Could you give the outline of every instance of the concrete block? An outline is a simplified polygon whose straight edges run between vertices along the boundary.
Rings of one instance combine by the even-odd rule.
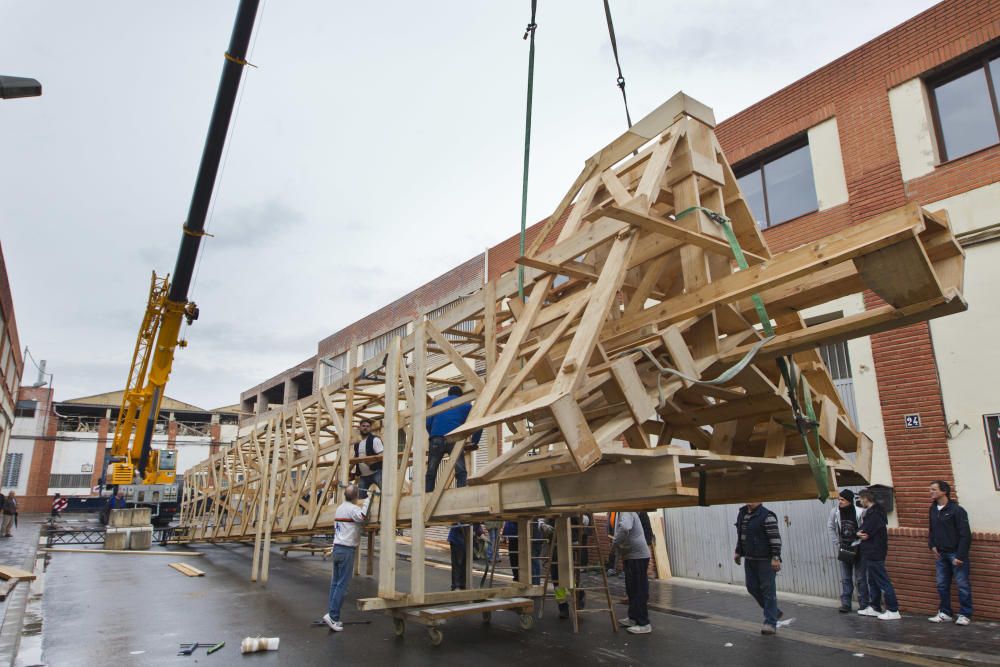
[[[133,510],[129,509],[113,509],[110,513],[108,524],[108,527],[121,528],[132,526],[132,514]]]
[[[152,542],[152,526],[146,527],[134,527],[129,530],[128,548],[132,550],[148,550]]]
[[[130,528],[118,528],[108,527],[105,534],[104,549],[111,550],[123,550],[128,548],[129,536]]]
[[[135,508],[129,511],[132,511],[131,520],[131,526],[151,526],[151,508]]]

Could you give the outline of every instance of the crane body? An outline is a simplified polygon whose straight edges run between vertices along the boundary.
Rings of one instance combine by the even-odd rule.
[[[192,196],[173,275],[160,277],[153,273],[145,312],[138,336],[112,440],[110,461],[105,477],[105,485],[113,490],[125,487],[127,501],[132,505],[151,506],[158,524],[168,521],[177,508],[176,458],[174,450],[153,449],[152,438],[177,348],[187,346],[181,338],[181,328],[184,321],[191,325],[198,317],[198,306],[188,298],[206,219],[241,79],[246,56],[260,0],[241,0],[234,25]]]

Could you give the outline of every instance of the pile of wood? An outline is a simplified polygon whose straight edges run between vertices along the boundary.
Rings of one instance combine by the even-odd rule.
[[[423,600],[423,527],[467,519],[569,514],[579,512],[812,497],[841,483],[862,483],[869,475],[873,444],[851,421],[817,350],[819,345],[863,336],[966,309],[961,293],[964,261],[944,214],[909,205],[817,241],[775,255],[770,252],[715,136],[712,110],[680,93],[591,158],[524,257],[524,300],[520,300],[516,272],[491,282],[433,320],[417,318],[404,338],[391,341],[386,357],[357,363],[352,350],[344,379],[263,418],[231,447],[186,472],[181,518],[187,540],[255,540],[254,579],[266,565],[272,536],[331,532],[335,509],[355,461],[348,446],[359,439],[353,427],[362,416],[378,421],[386,448],[378,518],[381,526],[380,597],[369,609]],[[423,480],[427,447],[426,417],[462,402],[473,402],[469,421],[449,437],[455,443],[432,494],[405,479]],[[867,290],[880,296],[884,305],[807,328],[800,311]],[[468,435],[486,430],[487,464],[476,470],[467,488],[452,487],[453,470]],[[413,528],[413,581],[409,597],[395,590],[395,528]],[[466,393],[443,407],[428,407],[454,384]],[[541,247],[552,226],[562,223],[555,244]],[[813,414],[806,439],[794,425]],[[780,372],[779,357],[792,375]]]

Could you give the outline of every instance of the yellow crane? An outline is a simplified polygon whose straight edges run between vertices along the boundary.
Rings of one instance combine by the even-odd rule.
[[[187,298],[207,215],[244,66],[248,64],[245,59],[260,0],[241,0],[227,51],[215,103],[177,258],[172,281],[169,276],[159,277],[153,273],[144,317],[139,332],[112,440],[111,456],[104,483],[114,492],[123,486],[129,504],[152,507],[157,523],[167,523],[177,509],[176,459],[174,450],[153,449],[152,438],[166,386],[172,369],[176,348],[187,345],[180,338],[181,325],[185,320],[191,325],[198,317],[198,307]]]

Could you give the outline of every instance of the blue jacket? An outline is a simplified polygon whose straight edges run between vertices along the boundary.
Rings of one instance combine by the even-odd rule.
[[[426,427],[430,436],[445,436],[453,430],[465,423],[471,410],[471,403],[465,403],[430,417],[426,421]],[[432,403],[432,408],[455,398],[457,396],[446,395]],[[471,443],[478,446],[482,433],[481,428],[471,436]]]
[[[455,524],[450,528],[447,539],[449,544],[459,547],[465,547],[464,525],[460,524]]]

